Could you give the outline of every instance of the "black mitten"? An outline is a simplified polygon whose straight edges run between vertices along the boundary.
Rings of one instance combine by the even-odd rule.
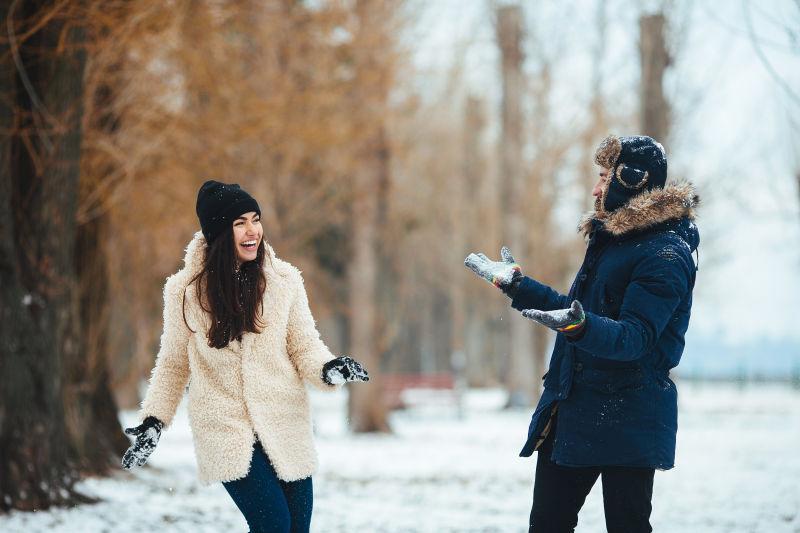
[[[324,382],[330,385],[340,385],[346,382],[359,381],[369,381],[368,373],[358,362],[351,358],[346,356],[342,356],[327,362],[323,365],[322,374],[322,378]]]
[[[125,453],[122,459],[122,466],[126,469],[131,469],[134,465],[143,466],[155,448],[160,438],[161,430],[164,425],[159,419],[153,416],[149,416],[138,426],[124,429],[126,434],[135,436],[136,440]]]

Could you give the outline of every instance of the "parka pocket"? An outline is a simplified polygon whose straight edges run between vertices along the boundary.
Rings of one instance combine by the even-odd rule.
[[[645,374],[640,367],[636,367],[612,369],[601,369],[589,367],[584,367],[576,376],[576,382],[590,389],[607,394],[613,394],[622,392],[643,390],[645,386],[646,380]]]

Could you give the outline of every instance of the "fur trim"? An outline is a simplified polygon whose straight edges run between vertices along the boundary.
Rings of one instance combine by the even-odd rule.
[[[686,216],[693,220],[696,216],[696,209],[700,202],[699,197],[694,186],[687,181],[669,183],[663,188],[655,188],[637,195],[630,199],[626,204],[610,213],[598,208],[598,201],[595,202],[595,210],[585,215],[579,225],[579,231],[588,236],[592,228],[592,220],[597,219],[603,221],[605,230],[613,235],[618,236],[635,230],[644,229],[669,220],[678,219]]]
[[[594,160],[596,164],[607,169],[613,169],[616,165],[618,159],[621,152],[622,147],[620,139],[616,136],[612,134],[602,140],[595,153]]]
[[[638,190],[643,188],[647,182],[649,177],[649,172],[644,170],[642,177],[638,183],[630,185],[622,178],[623,169],[629,168],[624,163],[619,165],[618,166],[615,175],[617,181],[625,188],[631,190]],[[638,170],[631,166],[628,173],[635,176],[637,172],[641,174],[641,170]]]
[[[310,383],[324,390],[335,389],[322,381],[322,366],[334,357],[320,338],[310,311],[301,273],[294,266],[275,257],[273,249],[266,244],[271,260],[266,263],[267,288],[264,295],[265,327],[260,333],[245,332],[240,340],[220,349],[208,347],[206,338],[210,317],[200,306],[194,285],[187,287],[187,283],[202,266],[206,240],[198,231],[186,248],[185,267],[169,278],[164,288],[164,327],[160,348],[140,413],[140,419],[153,415],[170,424],[188,381],[188,411],[200,481],[204,484],[241,478],[247,474],[252,456],[254,438],[259,439],[280,480],[291,481],[308,477],[316,470],[317,461],[313,440],[310,406],[305,384]],[[182,306],[185,289],[185,315],[191,329],[185,324]]]

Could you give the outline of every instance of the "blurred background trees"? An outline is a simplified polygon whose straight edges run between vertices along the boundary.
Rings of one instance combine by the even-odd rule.
[[[81,475],[108,473],[127,443],[117,420],[117,409],[136,409],[152,366],[161,330],[161,291],[165,277],[181,266],[185,246],[199,228],[194,210],[197,189],[206,178],[239,183],[260,201],[266,238],[280,256],[303,269],[313,312],[332,351],[361,359],[373,378],[368,386],[349,388],[349,426],[355,431],[391,431],[381,386],[391,375],[458,373],[473,387],[505,387],[510,407],[527,407],[536,401],[553,336],[509,311],[507,299],[465,270],[462,259],[473,250],[497,257],[501,245],[508,244],[526,273],[565,292],[585,247],[575,230],[579,213],[589,208],[596,172],[591,162],[595,146],[608,132],[651,134],[694,163],[694,151],[674,139],[688,136],[686,97],[669,78],[685,47],[687,5],[657,1],[648,9],[634,8],[622,35],[617,6],[600,1],[544,4],[477,2],[469,4],[474,27],[455,21],[451,28],[463,35],[442,46],[420,45],[433,31],[428,17],[445,17],[441,3],[369,0],[307,2],[294,0],[104,0],[0,1],[5,16],[0,38],[0,106],[3,123],[0,158],[0,349],[0,509],[33,509],[80,499],[71,486]],[[672,166],[673,176],[702,177],[702,169],[689,164]],[[436,68],[430,54],[446,58]]]

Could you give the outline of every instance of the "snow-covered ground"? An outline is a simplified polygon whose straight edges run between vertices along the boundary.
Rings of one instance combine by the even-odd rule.
[[[345,395],[314,394],[314,404],[321,469],[314,479],[315,504],[312,528],[314,532],[526,532],[535,460],[518,458],[530,412],[499,410],[504,398],[500,391],[471,391],[466,397],[466,418],[459,420],[450,406],[417,408],[392,415],[393,436],[354,436],[347,433],[344,422]],[[652,521],[655,532],[789,532],[800,533],[800,391],[782,385],[764,385],[739,388],[733,385],[681,383],[677,469],[656,474]],[[110,479],[92,479],[81,482],[82,491],[103,498],[103,503],[75,508],[0,517],[0,532],[228,532],[247,531],[244,520],[220,484],[202,488],[195,480],[195,465],[186,413],[182,405],[173,427],[166,433],[146,468],[123,472]],[[605,532],[600,483],[596,485],[580,514],[579,533]],[[134,412],[120,413],[124,423],[133,422]]]

